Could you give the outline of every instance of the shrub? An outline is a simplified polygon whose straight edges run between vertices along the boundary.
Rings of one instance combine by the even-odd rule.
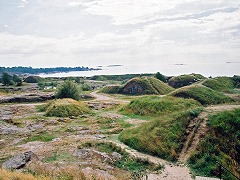
[[[25,80],[24,78],[24,82],[29,83],[37,83],[43,80],[42,79],[42,78],[38,76],[28,76]]]
[[[161,73],[157,72],[155,76],[158,80],[160,80],[164,82],[167,82],[167,80],[166,76],[162,75]]]
[[[46,112],[46,116],[54,116],[61,117],[78,116],[87,113],[90,111],[88,107],[84,103],[77,101],[76,101],[72,99],[60,99],[58,100],[54,100],[47,104],[45,107],[41,108],[41,110]]]
[[[77,100],[81,99],[80,98],[80,90],[79,86],[75,83],[71,81],[67,80],[62,84],[62,85],[57,88],[56,97],[59,98],[71,98]]]
[[[234,100],[227,96],[222,93],[215,91],[209,88],[199,86],[195,85],[197,86],[193,86],[183,87],[171,93],[172,96],[186,98],[194,99],[204,105],[215,104],[220,104],[229,102],[233,102]]]
[[[111,85],[113,86],[105,86],[101,91],[101,92],[109,94],[114,94],[119,92],[120,86],[116,85]]]

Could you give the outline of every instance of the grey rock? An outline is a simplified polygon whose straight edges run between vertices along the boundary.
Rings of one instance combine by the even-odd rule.
[[[29,151],[22,154],[19,154],[11,158],[3,163],[2,166],[3,169],[19,169],[24,167],[26,163],[30,161],[33,154],[33,152],[31,151]]]
[[[116,152],[114,152],[111,154],[114,161],[117,161],[122,159],[122,155]]]

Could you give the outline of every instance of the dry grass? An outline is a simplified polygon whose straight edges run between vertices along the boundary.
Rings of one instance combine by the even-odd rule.
[[[50,178],[48,177],[40,177],[42,176],[35,177],[31,174],[17,172],[7,171],[9,170],[0,169],[0,180],[50,180]]]

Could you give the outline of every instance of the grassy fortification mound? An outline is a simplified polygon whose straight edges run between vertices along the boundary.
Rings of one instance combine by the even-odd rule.
[[[183,143],[185,135],[185,131],[192,117],[197,115],[199,110],[200,104],[194,100],[185,99],[170,97],[166,97],[162,98],[157,96],[152,96],[148,97],[145,97],[134,100],[122,110],[126,113],[131,113],[135,114],[148,115],[155,120],[143,124],[136,128],[127,130],[122,132],[119,137],[121,141],[133,148],[146,153],[158,156],[165,159],[174,161],[178,159],[178,154],[181,150]]]
[[[121,87],[122,86],[115,85],[111,85],[113,86],[105,86],[100,92],[108,94],[114,94],[118,93]]]
[[[179,88],[181,87],[190,85],[196,82],[201,80],[206,79],[205,77],[200,74],[188,74],[190,75],[185,75],[175,76],[169,79],[168,82],[169,85],[175,88]]]
[[[197,147],[197,151],[190,157],[189,162],[191,167],[195,172],[198,175],[210,176],[214,176],[218,175],[219,171],[219,167],[216,162],[217,160],[226,167],[232,172],[240,178],[240,150],[239,152],[240,144],[239,138],[240,132],[240,108],[235,110],[222,112],[210,117],[208,125],[209,130],[207,134]],[[235,178],[225,171],[223,173],[223,179],[228,179],[230,180]]]
[[[90,111],[88,107],[84,103],[68,98],[64,99],[60,99],[52,101],[43,108],[43,109],[46,113],[46,116],[66,117],[73,116],[78,116],[89,112]]]
[[[197,100],[199,102],[204,105],[219,104],[221,104],[231,102],[234,100],[227,96],[222,93],[215,91],[209,88],[199,86],[195,85],[197,86],[193,86],[183,87],[171,93],[172,96],[185,98],[189,98]]]
[[[204,81],[203,85],[204,85],[214,90],[219,91],[225,92],[225,91],[229,90],[234,89],[235,85],[234,87],[234,82],[233,78],[229,77],[216,77],[216,78],[205,80],[207,81]]]
[[[165,83],[155,78],[151,77],[141,77],[139,78],[134,78],[128,81],[119,91],[119,93],[126,94],[165,94],[170,92],[174,89]]]

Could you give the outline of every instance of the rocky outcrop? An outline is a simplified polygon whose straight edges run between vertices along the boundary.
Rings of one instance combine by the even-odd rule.
[[[0,97],[0,103],[13,103],[30,102],[40,102],[52,99],[56,98],[54,97],[56,96],[52,93],[43,93],[41,94],[25,94],[10,96]]]
[[[31,151],[29,151],[22,154],[19,154],[13,157],[6,161],[2,164],[2,168],[7,169],[19,169],[24,167],[26,163],[30,161],[33,154],[33,152]]]

